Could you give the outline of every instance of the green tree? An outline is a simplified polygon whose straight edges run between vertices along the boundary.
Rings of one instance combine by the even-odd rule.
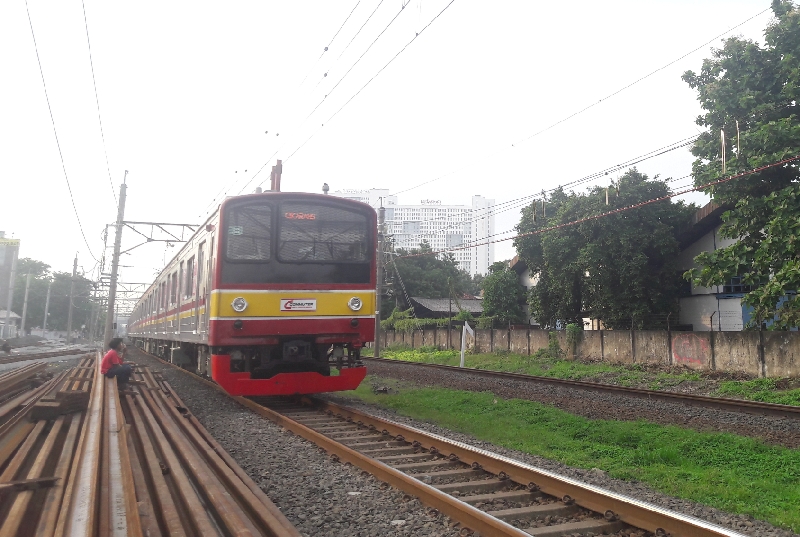
[[[28,258],[22,258],[18,260],[14,291],[12,311],[22,316],[27,275],[30,270],[32,276],[28,296],[26,328],[42,327],[48,286],[52,282],[47,329],[65,330],[67,326],[70,287],[72,274],[65,272],[50,272],[50,266],[42,262]],[[81,275],[76,277],[73,304],[73,329],[77,329],[90,323],[92,282]]]
[[[676,260],[679,249],[676,235],[686,227],[695,207],[666,200],[654,204],[550,231],[517,238],[515,243],[518,253],[526,262],[537,281],[530,294],[531,315],[543,325],[553,327],[557,322],[582,324],[582,317],[589,316],[601,319],[608,328],[646,327],[653,315],[677,313],[680,278]],[[651,179],[632,168],[620,178],[617,184],[609,188],[606,206],[606,188],[594,187],[584,194],[555,191],[543,208],[540,200],[525,208],[517,230],[526,233],[596,215],[615,208],[633,205],[643,201],[667,195],[670,191],[666,181]]]
[[[800,95],[800,13],[792,1],[774,0],[771,6],[776,17],[765,31],[765,45],[737,37],[725,40],[722,48],[714,51],[712,58],[705,60],[699,73],[688,71],[682,77],[696,91],[704,113],[697,120],[697,124],[707,128],[694,145],[692,152],[697,157],[693,165],[694,182],[699,185],[795,156],[800,155],[800,123],[798,119],[798,99]],[[795,293],[800,287],[800,173],[796,161],[716,185],[709,190],[715,201],[731,207],[723,216],[722,236],[739,241],[729,247],[701,254],[696,259],[700,267],[685,274],[697,285],[707,286],[724,284],[734,277],[741,277],[743,283],[754,288],[743,297],[743,302],[753,308],[754,323],[774,319],[773,327],[785,329],[800,323],[800,300]],[[723,172],[721,131],[725,132],[725,168]]]
[[[525,314],[522,307],[525,301],[525,291],[523,286],[519,283],[518,276],[509,266],[507,262],[495,262],[489,269],[489,273],[483,281],[484,296],[483,301],[483,316],[492,317],[495,321],[504,324],[521,322],[525,321]]]
[[[392,263],[386,267],[387,274],[390,278],[391,283],[390,287],[393,300],[384,300],[381,314],[384,319],[396,308],[404,310],[412,306],[407,302],[401,283],[405,285],[405,290],[409,297],[440,298],[447,298],[450,294],[450,288],[456,297],[462,296],[469,292],[471,280],[468,274],[459,268],[452,254],[434,255],[430,246],[427,242],[423,241],[418,249],[407,251],[402,249],[398,249]],[[457,308],[454,302],[453,309],[457,312]],[[414,255],[414,257],[402,257],[406,255]]]

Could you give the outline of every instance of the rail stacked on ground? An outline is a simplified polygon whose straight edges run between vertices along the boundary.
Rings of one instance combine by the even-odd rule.
[[[181,400],[145,368],[138,368],[136,376],[147,385],[119,391],[116,380],[101,376],[94,354],[82,359],[79,365],[48,379],[40,375],[46,364],[25,366],[0,378],[0,536],[85,537],[100,535],[154,536],[237,535],[300,537],[297,531],[255,484],[196,420],[185,417]]]

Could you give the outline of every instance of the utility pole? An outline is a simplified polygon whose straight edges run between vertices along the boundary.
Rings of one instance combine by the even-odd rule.
[[[25,336],[25,329],[27,310],[29,291],[31,280],[32,275],[29,269],[27,276],[23,306],[22,318],[21,323],[21,327],[22,335]]]
[[[9,286],[7,294],[6,316],[3,335],[7,338],[10,336],[10,332],[11,312],[15,279],[18,255],[18,247],[13,250],[10,276],[9,281]]]
[[[73,270],[70,287],[69,302],[68,312],[67,329],[67,344],[72,343],[71,333],[72,331],[73,309],[74,294],[75,282],[77,274],[77,266],[78,260],[77,255],[74,259]]]
[[[116,227],[116,232],[112,262],[112,266],[108,297],[108,305],[103,342],[105,348],[112,337],[113,326],[115,313],[115,298],[121,242],[126,194],[126,179],[128,171],[126,169],[123,181],[120,187],[120,192],[118,212]]]
[[[49,283],[46,297],[46,301],[44,313],[43,330],[43,338],[47,327],[48,314],[50,298],[51,295],[52,279]]]
[[[374,358],[380,358],[380,334],[381,308],[384,274],[384,231],[385,209],[382,205],[378,210],[377,256],[376,263],[377,267],[376,282],[376,301],[375,324],[374,349]]]

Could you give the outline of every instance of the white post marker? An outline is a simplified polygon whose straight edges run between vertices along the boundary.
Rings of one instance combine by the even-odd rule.
[[[460,366],[462,369],[465,365],[466,336],[467,332],[474,337],[474,332],[470,325],[465,320],[464,326],[462,330],[461,347],[460,362]]]

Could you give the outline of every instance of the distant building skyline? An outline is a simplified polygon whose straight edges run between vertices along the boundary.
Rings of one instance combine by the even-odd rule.
[[[393,236],[395,249],[418,249],[423,241],[427,241],[433,250],[441,250],[476,244],[474,247],[455,250],[451,252],[460,268],[473,276],[477,274],[486,275],[490,266],[494,261],[494,244],[483,244],[495,232],[494,201],[481,195],[473,195],[471,205],[443,204],[442,200],[424,199],[418,204],[399,204],[397,195],[390,194],[390,189],[374,188],[370,189],[340,189],[329,194],[366,203],[377,209],[382,203],[386,210],[386,220],[387,232]]]

